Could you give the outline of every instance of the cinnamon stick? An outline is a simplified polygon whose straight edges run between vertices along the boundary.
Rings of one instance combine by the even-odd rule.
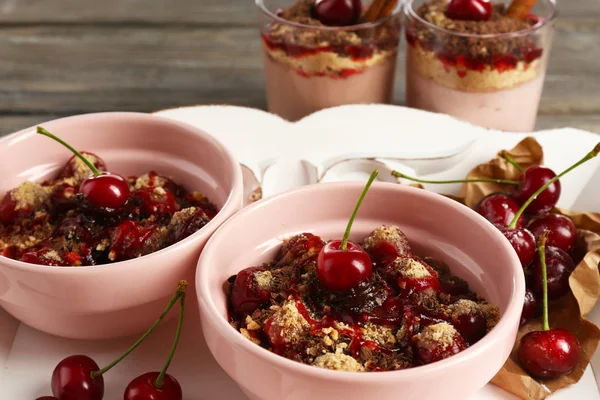
[[[398,0],[373,0],[371,4],[365,13],[363,20],[365,22],[375,22],[392,14],[398,3]]]
[[[537,0],[513,0],[509,6],[508,10],[506,11],[505,15],[513,18],[522,19],[526,18],[528,16],[531,9],[535,4]]]

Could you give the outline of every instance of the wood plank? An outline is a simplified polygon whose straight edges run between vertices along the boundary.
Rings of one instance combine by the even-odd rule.
[[[250,0],[139,0],[105,0],[101,1],[61,0],[44,1],[36,0],[0,0],[0,22],[19,23],[129,23],[133,22],[158,23],[218,24],[254,26],[258,14],[254,1]],[[559,3],[560,19],[600,17],[600,10],[596,0],[579,0]],[[270,3],[289,4],[290,0],[277,0]]]

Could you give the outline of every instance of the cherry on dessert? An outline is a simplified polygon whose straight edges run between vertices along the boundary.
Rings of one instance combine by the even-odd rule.
[[[478,213],[485,217],[489,221],[494,224],[498,224],[508,226],[518,211],[519,206],[509,195],[502,193],[494,193],[482,199],[477,208]],[[517,227],[521,229],[524,225],[524,217],[522,215],[518,220]]]
[[[126,179],[119,175],[112,174],[108,172],[103,172],[99,175],[91,176],[83,181],[79,190],[89,202],[100,207],[110,209],[117,209],[123,207],[127,202],[129,195],[129,185]]]
[[[262,305],[267,303],[270,299],[270,292],[260,288],[255,278],[255,273],[265,272],[264,267],[251,267],[243,270],[238,273],[233,284],[230,298],[232,307],[235,314],[240,315],[251,313]]]
[[[67,162],[60,175],[60,177],[69,178],[77,175],[78,169],[78,163],[76,163],[80,160],[77,155],[73,155]],[[81,154],[87,158],[99,171],[106,171],[106,165],[104,161],[94,153],[82,151]]]
[[[97,373],[100,369],[94,360],[84,355],[75,355],[63,359],[55,368],[53,372],[51,382],[52,392],[54,396],[62,400],[79,400],[83,399],[90,400],[102,400],[104,393],[104,381],[102,375],[91,375]]]
[[[526,288],[525,296],[523,308],[520,321],[520,326],[524,325],[532,319],[533,319],[537,312],[538,308],[538,302],[533,292],[530,288]]]
[[[362,247],[369,255],[375,266],[380,268],[384,268],[399,257],[410,257],[413,255],[411,247],[405,234],[396,226],[391,226],[383,225],[377,228],[365,239]]]
[[[169,374],[165,374],[162,386],[160,389],[155,386],[155,382],[160,374],[159,372],[149,372],[137,377],[131,381],[125,390],[124,396],[124,400],[182,400],[183,398],[181,386],[177,380]]]
[[[472,345],[485,336],[487,332],[487,321],[484,314],[477,304],[471,300],[461,299],[450,306],[451,313],[451,317],[450,321],[455,328],[469,345]]]
[[[130,192],[128,183],[122,176],[106,172],[102,172],[92,163],[78,151],[71,146],[42,127],[38,127],[37,132],[54,140],[59,142],[70,150],[91,169],[92,175],[83,181],[79,189],[80,193],[82,193],[89,203],[101,208],[111,210],[118,209],[124,206],[128,201]]]
[[[333,240],[326,244],[320,252],[317,261],[317,272],[319,281],[330,291],[347,291],[355,287],[361,282],[369,278],[372,273],[372,263],[370,258],[366,252],[358,245],[351,242],[347,242],[346,248],[342,249],[343,240]]]
[[[569,331],[565,329],[550,329],[548,321],[548,288],[546,276],[547,272],[546,263],[546,247],[547,233],[543,233],[538,242],[538,250],[541,268],[543,309],[542,331],[532,331],[521,338],[518,353],[518,358],[521,365],[530,375],[540,378],[555,378],[566,374],[573,370],[579,360],[580,348],[577,338]]]
[[[17,212],[16,208],[17,204],[16,202],[12,197],[9,190],[5,195],[0,203],[0,222],[7,225],[12,223],[17,217]]]
[[[492,5],[491,0],[451,0],[448,6],[446,14],[449,18],[456,20],[486,21],[490,19],[492,12]]]
[[[535,220],[529,224],[528,229],[534,234],[537,240],[546,231],[548,231],[547,246],[550,246],[558,248],[568,253],[572,250],[576,243],[577,239],[577,231],[575,226],[571,219],[563,215],[557,214],[549,214]]]
[[[412,340],[416,351],[417,358],[424,364],[428,364],[445,359],[462,351],[467,348],[467,345],[458,331],[451,325],[445,322],[439,323],[427,326],[418,334],[414,336]]]
[[[317,0],[314,7],[314,12],[317,19],[325,25],[334,26],[343,26],[356,24],[359,20],[362,9],[361,0]]]
[[[525,268],[534,260],[536,248],[535,239],[534,235],[528,230],[524,228],[517,228],[507,227],[503,225],[495,225],[508,240],[517,254],[522,266]]]
[[[514,191],[512,195],[516,202],[522,205],[537,191],[557,176],[553,171],[546,167],[537,165],[527,168],[519,178],[521,185]],[[558,201],[561,191],[560,181],[556,180],[549,185],[540,193],[536,197],[528,206],[526,210],[527,214],[541,215],[550,212]]]
[[[84,355],[76,355],[68,357],[59,362],[52,374],[51,384],[53,395],[61,400],[102,400],[104,392],[104,385],[103,374],[106,373],[138,347],[147,337],[162,321],[176,302],[185,295],[187,285],[187,281],[181,281],[178,285],[176,292],[164,311],[154,324],[126,351],[110,364],[105,367],[100,369],[95,361],[89,357]]]
[[[372,183],[378,175],[378,171],[374,169],[359,198],[348,223],[345,233],[341,241],[337,240],[331,241],[323,247],[319,253],[317,261],[317,276],[321,284],[327,289],[334,292],[339,291],[347,291],[358,286],[359,283],[369,278],[372,274],[372,262],[369,256],[360,246],[348,241],[352,225],[362,202]]]
[[[518,357],[521,364],[526,371],[531,375],[540,378],[555,378],[567,374],[573,370],[579,359],[580,347],[576,337],[569,331],[565,329],[553,329],[545,331],[536,331],[530,332],[524,336],[521,340],[518,352]]]
[[[548,295],[549,299],[556,299],[568,293],[570,289],[569,284],[569,278],[575,267],[571,257],[565,252],[558,248],[550,246],[545,246],[545,257]],[[543,291],[543,274],[541,262],[541,257],[538,255],[535,259],[532,269],[532,288],[536,294],[540,295]]]
[[[179,299],[180,304],[178,324],[174,341],[168,359],[160,372],[152,372],[146,373],[132,380],[125,389],[124,396],[124,400],[182,400],[183,396],[181,387],[178,381],[172,376],[167,374],[167,370],[171,363],[175,353],[180,337],[183,324],[185,300],[186,294],[183,290]]]

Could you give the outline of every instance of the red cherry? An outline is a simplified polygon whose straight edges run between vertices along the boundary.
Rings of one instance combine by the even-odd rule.
[[[17,215],[16,206],[16,201],[13,200],[9,190],[5,195],[0,203],[0,222],[7,225],[12,223],[16,219]]]
[[[537,190],[541,188],[557,175],[550,169],[542,166],[531,166],[525,170],[519,178],[521,185],[513,192],[512,196],[518,204],[524,204]],[[561,191],[561,185],[559,179],[551,184],[531,202],[525,211],[529,214],[540,215],[547,213],[552,210],[558,201]]]
[[[259,288],[254,275],[257,272],[265,271],[265,269],[261,267],[251,267],[243,270],[238,273],[232,287],[232,291],[230,297],[233,310],[237,315],[242,315],[251,313],[262,305],[266,303],[270,300],[270,292]]]
[[[31,264],[50,266],[63,266],[67,265],[62,257],[56,257],[56,251],[48,248],[43,248],[36,251],[30,251],[22,255],[20,261]]]
[[[62,400],[102,400],[104,392],[104,381],[102,375],[94,377],[91,376],[92,372],[101,370],[93,359],[83,355],[75,355],[63,359],[56,367],[53,372],[51,381],[52,391],[54,396]]]
[[[576,337],[570,331],[563,329],[553,329],[545,331],[534,331],[527,334],[521,339],[518,351],[518,357],[521,364],[526,371],[531,375],[540,378],[555,378],[569,373],[576,365],[578,361],[580,352],[580,347]]]
[[[547,246],[545,249],[545,254],[547,274],[548,296],[549,299],[555,299],[564,295],[570,290],[569,283],[569,278],[575,267],[571,258],[567,253],[560,249],[555,247]],[[536,256],[532,269],[532,289],[536,294],[541,295],[543,291],[542,269],[539,256]]]
[[[77,155],[73,155],[67,162],[61,173],[60,177],[67,178],[75,176],[76,165],[76,161],[79,159]],[[82,151],[81,154],[85,156],[91,156],[93,161],[93,165],[100,171],[106,171],[106,165],[104,161],[94,153]]]
[[[352,25],[358,22],[362,9],[361,0],[317,0],[314,9],[315,15],[319,21],[326,25],[335,26],[339,26]]]
[[[111,209],[118,209],[124,206],[128,200],[130,191],[127,180],[119,175],[104,172],[99,175],[92,175],[84,180],[81,185],[79,190],[91,204],[102,208]]]
[[[490,19],[492,12],[492,4],[490,0],[452,0],[448,5],[447,11],[446,13],[449,18],[456,20],[486,21]]]
[[[525,298],[522,312],[520,322],[520,326],[525,324],[532,319],[536,314],[538,310],[538,302],[533,292],[530,288],[527,288],[525,294]]]
[[[537,240],[545,231],[549,232],[546,245],[556,247],[568,253],[572,250],[576,243],[577,239],[577,231],[575,226],[571,219],[563,215],[555,214],[550,214],[535,220],[527,227],[533,233]]]
[[[182,390],[180,385],[174,377],[168,374],[164,374],[164,379],[161,389],[157,388],[154,383],[160,374],[160,372],[149,372],[137,377],[131,381],[125,390],[124,396],[124,400],[182,400]]]
[[[485,317],[482,312],[478,311],[452,316],[451,321],[452,324],[468,344],[472,345],[485,336],[487,332],[487,322]]]
[[[505,194],[501,193],[494,193],[482,199],[477,208],[477,211],[489,221],[494,224],[498,224],[508,226],[511,222],[519,209],[519,206],[512,198]],[[524,217],[522,215],[518,220],[517,227],[521,229],[524,225]]]
[[[369,278],[372,273],[372,263],[370,258],[366,252],[359,246],[351,242],[347,242],[347,249],[343,250],[341,248],[342,240],[334,240],[326,244],[320,252],[317,261],[317,276],[320,282],[330,291],[347,291],[358,286],[359,283]]]
[[[534,235],[528,230],[524,228],[510,228],[503,225],[495,225],[509,241],[519,258],[523,267],[527,267],[534,259],[536,252],[536,243]]]
[[[55,397],[51,396],[42,396],[44,397],[40,397],[35,400],[60,400]]]
[[[434,325],[430,325],[424,328],[422,332],[416,335],[412,339],[415,345],[416,354],[419,360],[424,364],[429,364],[449,357],[462,351],[468,347],[461,335],[449,324],[443,322]]]

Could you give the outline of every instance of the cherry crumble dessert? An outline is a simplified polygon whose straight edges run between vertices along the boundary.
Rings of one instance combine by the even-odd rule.
[[[205,196],[197,192],[190,192],[172,180],[153,171],[138,177],[133,176],[125,178],[106,172],[106,163],[93,153],[80,153],[62,142],[76,153],[55,178],[39,183],[27,181],[6,193],[0,201],[0,255],[28,263],[52,266],[84,266],[104,264],[131,259],[152,253],[182,240],[206,225],[219,211]],[[41,128],[49,136],[61,141]]]
[[[499,318],[499,310],[470,290],[466,282],[452,275],[447,265],[431,258],[420,258],[414,254],[406,236],[399,227],[384,225],[376,229],[359,245],[348,241],[351,226],[364,196],[377,172],[374,172],[355,208],[343,239],[327,242],[312,233],[303,233],[284,240],[278,254],[272,262],[242,270],[225,282],[224,289],[229,301],[230,324],[249,340],[277,354],[298,362],[327,369],[349,371],[387,371],[404,369],[445,359],[473,345],[495,326]]]

